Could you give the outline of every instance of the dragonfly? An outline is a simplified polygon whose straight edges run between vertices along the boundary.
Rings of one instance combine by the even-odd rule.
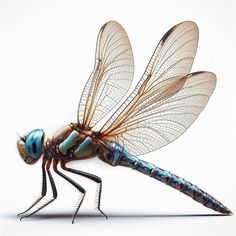
[[[31,165],[36,163],[42,156],[42,184],[41,195],[23,212],[18,214],[20,219],[29,217],[50,204],[57,198],[57,189],[51,171],[51,166],[53,171],[76,188],[81,195],[72,218],[73,224],[87,191],[78,183],[64,173],[69,172],[89,179],[97,183],[98,191],[96,198],[96,208],[103,216],[108,217],[101,209],[102,178],[80,170],[69,168],[68,162],[97,157],[102,161],[112,166],[120,166],[127,167],[142,173],[176,189],[207,207],[224,215],[231,215],[232,213],[228,208],[209,194],[190,182],[168,171],[140,159],[139,156],[156,150],[170,143],[183,134],[199,115],[206,105],[215,88],[216,82],[216,74],[206,71],[190,72],[198,45],[199,32],[196,23],[189,21],[182,22],[174,26],[164,34],[156,48],[140,80],[126,100],[122,102],[132,83],[134,71],[134,62],[132,49],[128,36],[124,29],[118,22],[108,21],[99,31],[96,47],[94,68],[83,90],[78,108],[77,121],[69,124],[49,138],[45,136],[45,132],[41,129],[35,129],[20,138],[17,142],[18,151],[24,162]],[[94,128],[111,110],[117,107],[119,102],[121,104],[99,131]],[[48,181],[52,190],[52,198],[47,201],[43,199],[46,195]],[[60,164],[62,171],[58,170]]]

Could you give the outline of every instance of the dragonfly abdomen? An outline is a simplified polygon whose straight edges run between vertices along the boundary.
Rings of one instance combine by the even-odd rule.
[[[110,148],[111,148],[109,155],[110,163],[115,166],[118,165],[132,168],[142,173],[158,180],[176,189],[200,203],[207,207],[216,211],[228,215],[232,215],[231,211],[227,209],[224,205],[210,195],[188,181],[171,173],[171,172],[164,170],[152,164],[139,159],[136,157],[129,154],[125,151],[117,144],[113,144]]]

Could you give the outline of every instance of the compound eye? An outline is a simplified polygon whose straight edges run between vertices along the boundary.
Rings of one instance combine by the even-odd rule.
[[[26,136],[25,147],[27,152],[29,156],[30,156],[34,159],[36,159],[40,157],[42,153],[43,143],[44,132],[40,129],[36,129],[32,131]]]

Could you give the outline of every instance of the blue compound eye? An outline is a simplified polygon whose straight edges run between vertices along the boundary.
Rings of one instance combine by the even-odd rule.
[[[36,130],[32,130],[26,137],[25,140],[25,144],[26,150],[29,156],[35,159],[39,158],[41,156],[43,147],[44,131],[40,129],[34,129]]]

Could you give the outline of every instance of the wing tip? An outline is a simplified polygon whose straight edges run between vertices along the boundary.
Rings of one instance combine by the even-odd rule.
[[[195,28],[196,28],[197,32],[199,28],[198,27],[197,23],[191,20],[187,20],[182,22],[181,22],[176,25],[190,24]]]
[[[212,90],[211,95],[214,91],[216,86],[217,81],[217,77],[215,73],[207,71],[196,71],[198,72],[194,72],[187,75],[187,78],[194,76],[201,75],[205,75],[205,76],[208,80],[208,81],[211,85],[211,92]]]
[[[160,41],[160,45],[164,45],[164,44],[171,34],[178,26],[178,25],[179,24],[175,25],[168,30],[161,39]]]
[[[217,79],[215,78],[217,78],[215,73],[208,71],[196,71],[198,72],[193,72],[187,75],[189,77],[190,76],[202,74],[206,74],[210,75],[211,78],[215,80]]]
[[[181,22],[175,25],[168,30],[164,35],[160,41],[160,44],[163,45],[169,37],[174,30],[178,28],[180,26],[187,25],[187,24],[189,25],[190,23],[196,32],[197,38],[199,37],[199,29],[197,25],[194,21],[184,21],[182,22]]]

